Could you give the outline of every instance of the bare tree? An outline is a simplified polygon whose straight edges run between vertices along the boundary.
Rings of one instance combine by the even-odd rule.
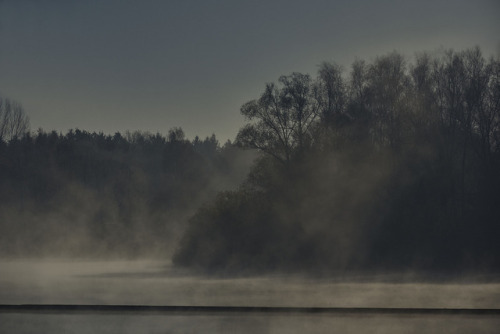
[[[345,111],[347,103],[347,86],[345,81],[342,76],[342,68],[338,65],[324,62],[320,66],[318,73],[318,82],[317,87],[322,106],[321,117],[322,115],[322,121],[329,126],[333,125],[336,121]]]
[[[386,56],[378,57],[375,61],[368,69],[367,75],[368,83],[368,107],[372,114],[374,120],[372,127],[374,141],[383,146],[388,146],[394,149],[400,149],[407,125],[406,122],[408,110],[408,101],[407,97],[409,82],[410,80],[407,73],[406,63],[403,56],[395,52]]]
[[[316,96],[316,90],[310,76],[294,72],[291,76],[282,76],[279,80],[282,85],[267,84],[264,92],[259,99],[248,102],[241,107],[241,112],[246,118],[249,123],[240,130],[237,136],[237,142],[243,146],[260,150],[270,155],[287,166],[292,158],[300,154],[310,141],[312,127],[319,113],[320,104]]]
[[[487,136],[488,146],[492,152],[500,153],[500,56],[495,59],[490,59],[490,70],[491,75],[489,85],[489,92],[487,101],[487,114],[489,126],[484,136]]]
[[[4,99],[0,97],[0,141],[9,141],[12,139],[17,138],[21,136],[26,133],[29,129],[29,119],[20,103],[16,101],[8,99],[9,98]]]

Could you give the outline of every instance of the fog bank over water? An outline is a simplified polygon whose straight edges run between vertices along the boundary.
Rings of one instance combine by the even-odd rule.
[[[402,277],[375,276],[361,280],[354,277],[341,280],[329,279],[314,279],[296,275],[273,275],[239,278],[204,277],[188,271],[173,268],[169,262],[145,260],[141,261],[27,261],[2,261],[0,277],[0,300],[2,304],[88,304],[117,305],[170,305],[245,306],[332,307],[448,308],[500,308],[500,285],[497,281],[485,283],[485,277],[476,277],[475,281],[470,278],[461,280],[419,283]]]
[[[482,308],[500,308],[500,283],[485,283],[485,277],[451,282],[427,282],[421,283],[400,281],[394,283],[395,277],[372,277],[373,281],[359,280],[312,279],[294,275],[284,276],[274,275],[240,278],[226,278],[204,277],[186,271],[173,268],[169,262],[145,260],[127,261],[92,261],[30,260],[0,261],[0,304],[162,305],[332,307]],[[175,314],[129,314],[123,315],[112,313],[69,314],[5,313],[0,313],[0,333],[22,334],[35,332],[54,333],[171,333],[330,333],[334,332],[349,333],[495,333],[500,326],[500,319],[494,316],[428,315],[338,315],[304,314],[300,315],[260,314]]]

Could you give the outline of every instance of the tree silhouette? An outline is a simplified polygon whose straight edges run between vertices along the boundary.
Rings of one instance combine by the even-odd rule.
[[[29,119],[20,103],[7,98],[3,99],[0,95],[0,140],[8,141],[14,138],[20,137],[26,133],[29,129]]]
[[[283,76],[279,78],[280,85],[267,84],[263,93],[259,99],[248,102],[241,107],[241,112],[246,118],[249,123],[240,130],[235,141],[245,147],[254,148],[266,153],[285,165],[289,165],[291,160],[299,156],[310,143],[313,125],[319,114],[320,106],[317,96],[317,89],[309,75],[294,73],[289,76]]]
[[[486,61],[477,47],[462,52],[446,51],[440,55],[418,54],[412,64],[396,52],[376,58],[373,62],[355,61],[348,76],[344,77],[341,68],[333,64],[321,63],[316,79],[297,73],[280,78],[279,84],[268,84],[260,98],[247,103],[240,109],[248,122],[238,133],[237,142],[241,145],[258,149],[263,153],[255,162],[243,186],[237,192],[225,193],[199,211],[192,220],[175,258],[178,264],[218,270],[309,270],[419,270],[437,272],[443,271],[496,270],[500,264],[500,248],[495,237],[499,233],[500,201],[500,60],[492,58]],[[245,247],[254,235],[259,235],[258,248]]]

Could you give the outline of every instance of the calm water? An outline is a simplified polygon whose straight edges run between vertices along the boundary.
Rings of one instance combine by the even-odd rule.
[[[191,274],[175,270],[167,263],[156,261],[48,261],[0,261],[0,304],[90,304],[264,306],[367,307],[500,308],[500,283],[459,283],[396,283],[378,278],[374,281],[336,281],[324,279],[313,280],[300,277],[265,277],[230,279],[201,278]],[[458,316],[454,315],[438,316],[344,315],[312,315],[254,314],[172,315],[64,314],[0,313],[0,333],[112,333],[116,332],[125,333],[497,333],[500,326],[500,318],[492,316]]]

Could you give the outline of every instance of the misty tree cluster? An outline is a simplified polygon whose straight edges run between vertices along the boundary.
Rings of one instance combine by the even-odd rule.
[[[184,221],[208,198],[213,197],[218,191],[232,187],[244,178],[238,175],[246,164],[247,155],[229,143],[221,147],[215,135],[202,139],[186,140],[181,128],[172,128],[166,137],[158,134],[138,132],[117,133],[113,136],[72,129],[64,135],[40,130],[36,133],[25,132],[7,136],[0,144],[0,256],[142,256],[147,255],[164,256],[174,247]]]
[[[243,105],[241,110],[248,123],[238,132],[237,143],[243,147],[256,149],[262,152],[239,190],[221,192],[211,203],[200,208],[192,218],[174,257],[175,264],[219,272],[298,270],[439,270],[500,269],[500,85],[500,59],[485,59],[477,47],[460,52],[448,51],[434,55],[423,53],[410,62],[396,52],[376,58],[372,63],[356,60],[348,73],[335,64],[322,63],[316,77],[299,73],[280,77],[278,83],[267,84],[261,96]]]
[[[372,63],[356,60],[348,72],[332,63],[321,63],[316,77],[299,73],[282,76],[277,83],[266,84],[261,96],[240,107],[247,123],[240,130],[234,144],[219,145],[215,136],[187,141],[181,128],[173,128],[165,135],[137,132],[109,135],[72,129],[65,134],[43,131],[29,132],[29,121],[20,103],[0,97],[0,256],[48,255],[117,256],[173,255],[174,264],[212,272],[320,271],[355,270],[498,270],[500,263],[500,59],[486,59],[477,47],[460,52],[448,51],[433,55],[422,53],[410,61],[396,52],[378,57]]]

